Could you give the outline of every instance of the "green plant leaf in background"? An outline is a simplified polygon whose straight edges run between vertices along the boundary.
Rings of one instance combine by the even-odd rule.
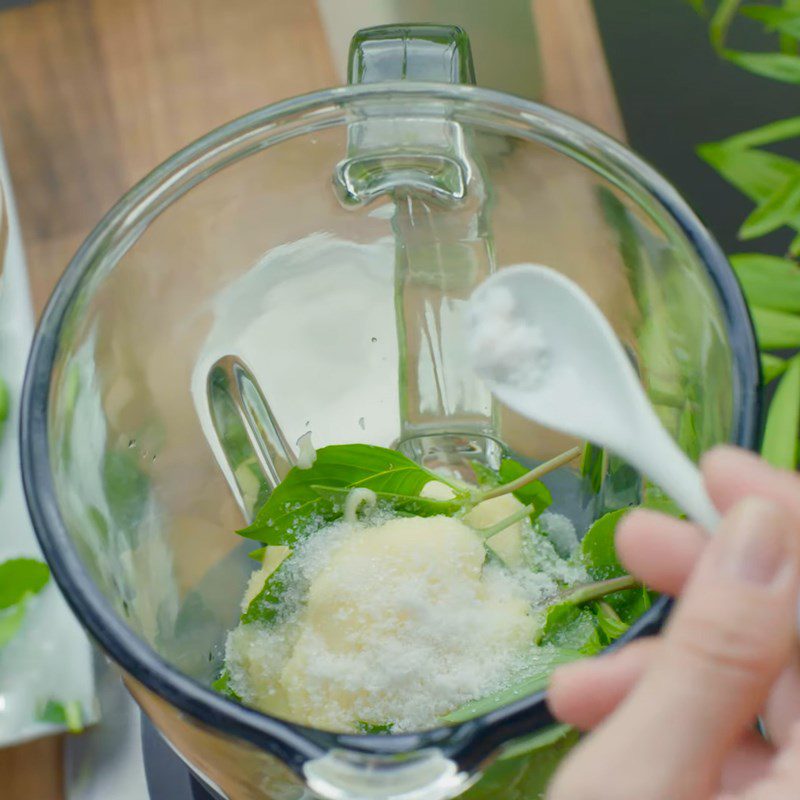
[[[783,185],[787,179],[800,176],[800,163],[786,157],[756,149],[748,149],[726,140],[719,143],[711,143],[698,146],[697,151],[698,156],[730,183],[754,202],[758,204],[765,203],[775,191],[775,187]],[[800,221],[787,214],[787,225],[800,233]],[[795,256],[800,249],[800,236],[790,246],[790,252]]]
[[[396,514],[426,517],[441,515],[452,515],[462,506],[461,502],[454,500],[440,500],[421,496],[382,492],[375,492],[378,505],[392,509]],[[351,489],[339,487],[318,486],[314,485],[313,489],[322,499],[343,508]]]
[[[800,177],[791,176],[787,178],[762,202],[755,209],[743,222],[739,231],[739,239],[747,240],[763,236],[785,225],[789,225],[796,221],[800,215]]]
[[[37,709],[36,717],[38,721],[64,726],[72,733],[80,733],[84,728],[83,711],[80,703],[76,701],[70,701],[65,703],[55,700],[49,700]]]
[[[800,316],[774,310],[752,307],[751,312],[760,348],[764,350],[786,349],[800,347]]]
[[[748,71],[759,76],[789,83],[800,83],[800,57],[784,53],[752,53],[726,49],[722,54],[727,60]]]
[[[772,122],[744,132],[728,137],[717,144],[731,150],[740,150],[761,147],[794,138],[800,135],[800,116],[792,117]]]
[[[738,277],[747,300],[751,305],[766,309],[800,313],[800,268],[793,260],[757,253],[744,253],[731,256],[730,261]]]
[[[38,560],[26,558],[17,558],[0,563],[0,648],[6,645],[16,634],[24,622],[28,599],[42,591],[49,581],[50,571],[46,564]]]
[[[27,594],[19,603],[0,613],[0,650],[17,634],[25,619]]]
[[[713,46],[719,51],[723,50],[725,40],[729,29],[741,4],[742,0],[721,0],[717,6],[711,18],[709,25],[709,35]]]
[[[744,16],[764,24],[765,32],[779,32],[800,39],[800,14],[796,11],[769,5],[757,4],[753,5],[744,5],[739,12]]]
[[[718,173],[753,201],[759,203],[765,201],[774,191],[776,186],[784,182],[788,176],[800,176],[800,164],[786,157],[767,152],[730,145],[724,141],[719,143],[710,143],[699,145],[696,153]]]
[[[17,604],[28,594],[37,594],[45,587],[49,580],[50,572],[46,564],[36,559],[24,558],[17,558],[0,563],[0,610],[6,609]]]
[[[762,382],[766,385],[785,372],[788,365],[788,360],[766,353],[760,355],[762,374]]]
[[[797,462],[798,438],[800,434],[800,354],[792,358],[784,375],[781,379],[769,408],[762,446],[762,454],[765,459],[775,466],[787,469],[793,469]]]

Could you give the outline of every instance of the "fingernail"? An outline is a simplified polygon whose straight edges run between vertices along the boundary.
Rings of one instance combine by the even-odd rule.
[[[783,568],[792,564],[795,557],[792,539],[794,532],[787,518],[777,506],[761,498],[754,497],[741,500],[729,514],[720,531],[723,538],[723,564],[733,577],[749,582],[766,586],[776,581],[783,572]]]

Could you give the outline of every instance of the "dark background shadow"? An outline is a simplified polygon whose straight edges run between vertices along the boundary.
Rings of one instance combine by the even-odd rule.
[[[786,229],[752,242],[738,242],[735,232],[754,205],[727,183],[693,153],[697,144],[716,140],[798,113],[800,87],[754,76],[718,58],[707,39],[707,21],[696,14],[685,0],[595,0],[595,11],[631,147],[645,157],[678,188],[728,253],[753,250],[783,254],[793,234]],[[746,21],[734,28],[731,44],[740,49],[764,50],[777,49],[776,37],[764,37],[757,26]],[[800,158],[800,146],[781,146],[780,151]]]

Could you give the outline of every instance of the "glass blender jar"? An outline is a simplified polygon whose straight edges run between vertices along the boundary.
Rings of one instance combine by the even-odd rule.
[[[208,786],[230,799],[343,798],[538,797],[571,736],[548,748],[529,737],[553,724],[541,692],[462,724],[412,734],[348,735],[304,727],[235,703],[211,689],[250,569],[245,544],[235,534],[295,461],[298,437],[311,430],[315,445],[359,442],[394,447],[428,466],[457,471],[470,459],[494,465],[503,453],[535,465],[574,443],[531,425],[497,404],[466,364],[462,337],[465,300],[486,275],[516,262],[544,263],[575,279],[602,308],[639,369],[643,384],[665,425],[693,458],[718,441],[753,445],[758,420],[758,359],[746,306],[725,257],[688,207],[661,177],[621,145],[582,123],[535,103],[475,87],[467,37],[458,28],[402,25],[360,31],[351,48],[350,85],[276,103],[214,131],[166,161],[119,201],[80,248],[47,305],[33,346],[24,393],[21,437],[24,479],[33,522],[56,580],[93,639],[120,665],[131,693],[176,751]],[[589,446],[579,469],[562,468],[551,480],[557,510],[570,516],[581,531],[604,511],[638,502],[647,487],[625,463]],[[660,599],[624,636],[622,642],[659,627],[669,604]]]

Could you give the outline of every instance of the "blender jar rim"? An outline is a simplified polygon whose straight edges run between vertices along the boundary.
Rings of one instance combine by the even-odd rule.
[[[47,420],[51,375],[63,322],[86,278],[101,264],[116,261],[161,210],[207,176],[259,149],[258,138],[293,117],[306,124],[271,139],[263,148],[316,128],[344,123],[342,114],[325,125],[324,110],[357,103],[387,102],[389,108],[414,110],[414,100],[453,102],[479,109],[486,119],[504,118],[521,126],[506,131],[519,137],[537,140],[591,167],[631,196],[631,188],[639,188],[671,217],[700,258],[718,294],[734,361],[734,443],[752,449],[758,434],[760,369],[752,323],[740,287],[721,249],[674,188],[655,169],[608,135],[562,112],[522,98],[473,86],[406,82],[359,85],[322,90],[268,105],[215,129],[171,156],[132,188],[106,214],[74,255],[47,303],[36,332],[28,364],[21,402],[20,442],[23,480],[30,513],[40,545],[70,606],[93,637],[133,678],[180,710],[208,726],[244,740],[275,755],[301,775],[303,763],[337,747],[382,756],[399,755],[438,746],[464,769],[473,770],[507,740],[528,734],[552,722],[543,691],[464,723],[411,734],[357,735],[322,731],[270,716],[234,702],[171,666],[121,621],[84,568],[59,514],[50,466]],[[612,647],[657,630],[665,620],[671,601],[663,596]]]

